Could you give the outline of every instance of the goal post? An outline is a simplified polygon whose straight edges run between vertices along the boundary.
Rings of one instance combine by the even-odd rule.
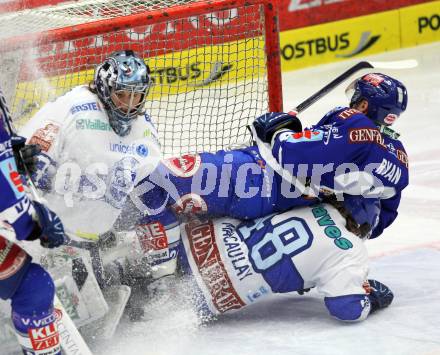
[[[151,69],[154,84],[149,94],[145,109],[157,127],[165,156],[205,151],[215,151],[249,139],[246,127],[256,116],[268,111],[282,111],[282,94],[277,3],[269,0],[178,0],[134,1],[85,0],[77,3],[61,3],[55,6],[23,10],[0,15],[1,60],[3,67],[0,79],[10,100],[14,119],[19,124],[31,118],[39,107],[77,85],[89,83],[93,78],[94,67],[115,50],[132,49],[145,59]]]

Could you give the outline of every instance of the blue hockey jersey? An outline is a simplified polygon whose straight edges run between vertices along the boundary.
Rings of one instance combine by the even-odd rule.
[[[314,186],[322,197],[326,192],[343,193],[354,195],[361,195],[365,198],[380,198],[381,210],[377,227],[373,230],[372,238],[376,237],[395,220],[401,196],[401,192],[408,184],[408,158],[405,150],[396,133],[386,127],[379,128],[366,116],[357,110],[345,107],[340,107],[331,111],[320,120],[317,125],[298,133],[287,130],[282,131],[275,136],[272,142],[272,152],[277,161],[286,169],[292,172],[296,176],[307,175],[320,186]]]
[[[6,121],[0,112],[0,189],[1,193],[0,204],[0,220],[8,223],[14,228],[17,239],[22,240],[26,239],[32,231],[34,224],[31,214],[32,208],[30,200],[26,197],[20,175],[17,171],[16,163],[14,158],[10,136],[6,128]]]
[[[13,228],[15,237],[20,240],[26,239],[33,230],[35,223],[32,218],[31,213],[33,209],[30,200],[26,197],[20,176],[17,171],[16,164],[14,157],[9,133],[6,129],[4,119],[0,110],[0,223],[5,222]],[[13,295],[29,267],[31,260],[30,256],[16,244],[2,236],[3,233],[9,233],[10,227],[5,227],[0,233],[0,299],[8,299]]]
[[[344,228],[345,220],[332,206],[323,204],[297,209],[280,214],[271,215],[252,221],[241,222],[230,218],[223,218],[203,221],[196,218],[181,226],[183,248],[179,254],[180,266],[183,272],[190,275],[198,309],[202,315],[230,313],[281,293],[290,293],[314,286],[324,297],[325,305],[332,316],[345,321],[355,321],[364,320],[370,312],[369,296],[364,286],[368,273],[368,258],[367,251],[362,241]]]
[[[340,108],[328,113],[316,126],[298,133],[288,130],[283,130],[274,137],[271,151],[282,167],[304,181],[308,180],[320,198],[329,193],[348,194],[368,198],[381,199],[381,210],[377,226],[373,232],[372,238],[378,236],[396,217],[402,189],[408,184],[408,160],[404,149],[400,141],[382,133],[372,121],[358,111],[347,108]],[[177,214],[202,213],[212,216],[228,216],[240,219],[253,219],[277,212],[282,212],[295,207],[309,205],[317,201],[294,190],[279,174],[274,172],[261,155],[258,147],[248,147],[242,149],[190,155],[164,160],[154,172],[140,182],[134,190],[135,197],[151,216],[160,213],[164,207],[172,208]]]

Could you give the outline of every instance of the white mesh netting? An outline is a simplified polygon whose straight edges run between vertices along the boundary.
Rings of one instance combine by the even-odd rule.
[[[101,20],[114,18],[126,15],[142,13],[153,10],[166,9],[172,6],[180,5],[189,3],[200,2],[193,0],[149,0],[145,1],[117,0],[82,0],[80,1],[61,3],[55,6],[47,6],[0,14],[0,38],[7,38],[13,36],[44,31]]]
[[[258,115],[268,110],[268,93],[264,30],[265,20],[261,4],[225,7],[223,3],[222,10],[191,14],[191,8],[183,8],[182,4],[201,3],[193,1],[99,1],[95,0],[70,3],[0,15],[0,31],[2,38],[27,34],[111,18],[117,21],[125,15],[139,14],[146,19],[144,24],[118,27],[117,22],[111,31],[84,36],[72,30],[72,38],[59,40],[55,37],[47,43],[30,45],[2,53],[2,67],[1,82],[11,105],[14,118],[18,124],[25,122],[46,102],[62,94],[76,85],[88,83],[93,79],[93,68],[115,50],[132,49],[145,58],[151,68],[154,85],[147,100],[146,109],[156,124],[165,156],[198,151],[214,151],[249,139],[246,125]],[[182,7],[182,11],[169,17],[163,15],[173,6]],[[155,11],[154,21],[148,17],[156,10],[160,10],[160,17]]]

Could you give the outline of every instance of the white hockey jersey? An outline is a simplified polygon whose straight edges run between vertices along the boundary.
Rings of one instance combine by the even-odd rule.
[[[184,250],[181,254],[183,269],[192,274],[200,291],[201,298],[200,309],[207,308],[213,315],[236,310],[261,300],[274,293],[286,293],[314,287],[324,296],[325,303],[330,313],[339,319],[352,321],[365,319],[370,310],[370,303],[363,285],[366,280],[368,272],[368,257],[366,248],[360,239],[345,229],[345,221],[336,209],[329,205],[319,205],[292,210],[278,215],[271,215],[252,221],[243,222],[229,218],[224,218],[206,221],[192,220],[181,227]]]
[[[51,188],[44,196],[49,205],[60,217],[67,231],[72,232],[83,238],[96,239],[98,235],[106,232],[111,229],[137,179],[153,170],[161,157],[159,145],[155,128],[147,114],[138,117],[133,123],[131,131],[127,136],[121,137],[114,132],[109,123],[108,117],[97,96],[89,90],[87,86],[78,86],[53,102],[45,104],[39,111],[19,133],[28,138],[28,143],[38,143],[43,150],[38,165],[39,170],[34,179],[39,187]]]

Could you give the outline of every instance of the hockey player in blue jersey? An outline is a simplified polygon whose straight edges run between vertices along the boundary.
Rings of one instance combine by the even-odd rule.
[[[291,118],[284,114],[271,114],[260,117],[254,123],[259,138],[271,145],[273,155],[280,165],[293,167],[293,175],[301,163],[321,164],[328,168],[323,168],[314,187],[319,189],[320,196],[329,191],[339,194],[344,193],[348,200],[360,195],[366,198],[380,197],[381,207],[378,223],[372,233],[371,238],[377,237],[396,219],[402,191],[408,184],[408,158],[402,143],[398,140],[399,134],[389,128],[407,107],[407,91],[401,82],[382,74],[368,74],[350,84],[346,91],[352,93],[350,107],[338,107],[328,113],[315,125],[309,129],[299,133],[283,127]]]
[[[309,288],[314,288],[323,296],[328,312],[335,318],[345,321],[361,321],[373,312],[388,306],[393,301],[393,294],[387,286],[375,280],[368,280],[368,256],[364,241],[357,236],[359,226],[341,202],[334,199],[328,203],[318,204],[307,207],[296,208],[286,212],[269,215],[255,220],[241,221],[228,217],[213,219],[193,217],[188,221],[173,229],[182,236],[180,240],[173,240],[154,223],[145,226],[146,237],[142,240],[146,258],[151,261],[156,273],[160,270],[172,273],[177,265],[167,258],[171,254],[178,260],[177,267],[189,283],[184,285],[185,290],[191,289],[196,308],[203,320],[219,315],[236,311],[264,299],[269,299],[277,294],[297,292]],[[355,216],[365,222],[373,222],[362,218],[375,218],[380,207],[379,202],[363,206],[365,214]]]
[[[62,224],[57,215],[38,202],[31,202],[25,194],[24,188],[14,157],[14,144],[7,129],[6,116],[3,110],[3,101],[0,112],[0,189],[1,193],[0,204],[0,299],[11,301],[13,322],[19,342],[25,354],[61,354],[58,329],[56,325],[53,304],[55,288],[51,277],[40,265],[33,263],[30,256],[21,248],[10,240],[26,240],[30,241],[38,239],[43,246],[53,248],[61,245],[64,241],[64,230]],[[14,141],[19,145],[21,140],[14,136]],[[29,157],[30,164],[33,158]]]
[[[203,221],[196,218],[181,226],[183,247],[180,254],[180,266],[191,279],[196,290],[198,310],[204,315],[219,315],[227,312],[236,311],[278,293],[288,293],[314,287],[324,297],[324,301],[330,315],[342,321],[360,321],[366,319],[369,314],[377,310],[388,306],[393,300],[393,294],[388,287],[375,280],[368,280],[368,255],[363,241],[345,228],[346,222],[338,210],[330,204],[322,204],[301,208],[244,222],[229,218],[225,218]]]
[[[139,183],[134,192],[133,199],[138,207],[151,217],[155,215],[159,218],[172,219],[170,212],[203,213],[212,216],[229,216],[240,219],[251,219],[300,206],[309,205],[326,196],[335,194],[339,197],[351,201],[350,206],[356,215],[357,206],[379,197],[381,204],[379,218],[374,221],[375,227],[366,224],[361,230],[362,236],[377,237],[396,218],[401,192],[408,185],[408,158],[397,133],[388,128],[407,107],[407,92],[403,84],[397,80],[382,74],[368,74],[352,82],[349,88],[354,90],[349,107],[339,107],[326,114],[316,125],[303,131],[300,121],[294,116],[284,113],[269,113],[257,118],[254,123],[256,134],[261,141],[271,144],[269,151],[284,170],[308,183],[315,194],[313,198],[292,186],[290,182],[274,171],[262,156],[263,152],[254,146],[242,149],[184,156],[163,161],[155,171]]]

